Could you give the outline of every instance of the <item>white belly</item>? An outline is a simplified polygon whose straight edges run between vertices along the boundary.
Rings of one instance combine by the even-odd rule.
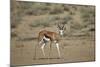
[[[50,41],[50,39],[45,37],[44,35],[43,39],[47,41]]]

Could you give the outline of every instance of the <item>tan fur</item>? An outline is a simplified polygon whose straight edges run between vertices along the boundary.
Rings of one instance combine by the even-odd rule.
[[[50,52],[52,47],[51,46],[53,42],[54,42],[57,48],[59,56],[60,58],[60,53],[59,46],[58,41],[59,43],[59,36],[56,32],[46,31],[48,30],[43,30],[39,32],[38,38],[38,42],[41,47],[43,54],[45,57],[44,47],[46,43],[44,43],[46,42],[42,43],[44,38],[45,37],[49,39],[50,39]],[[36,53],[37,45],[35,48],[35,57],[33,58],[36,58]],[[50,57],[50,53],[49,51],[49,55]]]
[[[56,41],[54,40],[59,41],[59,36],[56,32],[46,31],[48,30],[43,30],[39,32],[38,40],[40,41],[44,36],[46,36],[52,41]]]

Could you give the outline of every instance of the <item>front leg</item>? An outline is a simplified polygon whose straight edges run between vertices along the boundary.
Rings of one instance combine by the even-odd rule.
[[[59,43],[56,42],[55,44],[56,44],[57,49],[59,57],[60,59],[61,56],[59,47]]]

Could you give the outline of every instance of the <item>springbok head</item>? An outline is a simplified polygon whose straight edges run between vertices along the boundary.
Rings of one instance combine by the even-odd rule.
[[[58,23],[57,27],[58,29],[58,31],[61,37],[62,36],[64,35],[64,31],[66,28],[65,29],[65,24],[61,23]]]

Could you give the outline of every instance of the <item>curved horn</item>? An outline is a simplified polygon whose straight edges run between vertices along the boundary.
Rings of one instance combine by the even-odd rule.
[[[57,28],[61,28],[59,22],[57,26],[59,27]]]

